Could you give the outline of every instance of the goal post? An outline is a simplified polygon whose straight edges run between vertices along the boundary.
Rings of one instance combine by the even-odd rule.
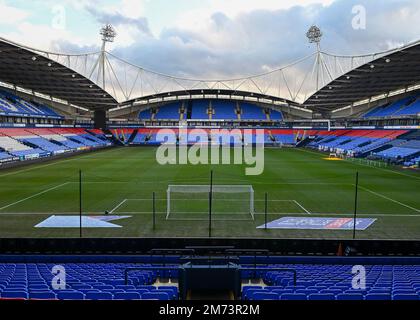
[[[209,206],[209,202],[210,185],[169,185],[167,191],[167,212],[166,219],[172,217],[181,219],[183,217],[200,219],[208,215]],[[254,219],[254,190],[252,185],[212,185],[212,214],[222,216],[227,216],[245,214]]]

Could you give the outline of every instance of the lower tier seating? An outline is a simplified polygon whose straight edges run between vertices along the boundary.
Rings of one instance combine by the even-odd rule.
[[[178,299],[178,287],[169,284],[161,285],[151,285],[156,281],[157,273],[152,271],[139,271],[130,276],[129,284],[125,284],[124,271],[128,268],[138,267],[147,265],[112,263],[107,264],[85,263],[74,263],[62,264],[66,273],[65,286],[60,288],[53,285],[55,279],[52,270],[55,264],[33,264],[9,263],[0,265],[0,299],[49,299],[72,300],[169,300]]]
[[[296,286],[293,282],[292,276],[282,272],[268,272],[264,274],[264,285],[248,285],[243,287],[242,294],[242,299],[247,300],[420,300],[420,280],[418,276],[420,273],[420,265],[366,265],[366,285],[365,289],[353,288],[352,283],[353,276],[351,265],[294,265],[272,265],[269,267],[288,268],[295,270],[297,275],[297,279]]]
[[[59,265],[60,270],[65,270],[65,283],[61,282],[52,271],[56,265],[52,263],[0,263],[0,299],[49,299],[72,300],[175,300],[179,298],[177,262],[178,258],[173,256],[174,261],[165,265],[172,270],[146,270],[152,265],[145,263],[65,263]],[[269,264],[250,271],[241,271],[242,285],[241,296],[243,300],[420,300],[420,265],[365,265],[366,276],[365,283],[359,283],[359,287],[354,287],[352,265],[334,264],[298,264]],[[137,268],[129,276],[125,278],[127,268]],[[172,279],[165,282],[160,282],[160,278]],[[242,264],[242,267],[252,267],[252,264]],[[291,272],[284,271],[295,271],[296,280]],[[279,267],[279,271],[271,270]],[[258,278],[259,284],[254,284]]]

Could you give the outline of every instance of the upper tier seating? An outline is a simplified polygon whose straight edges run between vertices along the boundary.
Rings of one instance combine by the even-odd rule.
[[[29,102],[20,98],[14,94],[4,91],[0,90],[0,114],[8,115],[13,116],[36,117],[41,118],[50,118],[59,119],[63,118],[63,117],[50,108],[46,106],[33,102]]]
[[[198,100],[192,102],[192,108],[191,119],[202,120],[208,120],[209,118],[208,112],[209,106],[209,101],[207,100]]]
[[[253,104],[245,102],[244,102],[242,103],[241,104],[241,111],[242,111],[241,115],[241,119],[244,120],[267,120],[266,114],[264,113],[264,109]]]
[[[151,120],[152,118],[152,111],[151,109],[147,109],[142,111],[139,113],[139,119],[142,120]]]
[[[420,114],[420,98],[417,98],[417,100],[405,108],[402,109],[396,112],[394,115],[415,115]]]
[[[180,113],[179,111],[181,107],[181,103],[177,102],[176,102],[161,106],[158,110],[155,117],[155,120],[179,120],[180,118]]]
[[[213,120],[238,120],[238,117],[235,111],[236,107],[236,103],[232,101],[215,100],[213,101],[212,102],[212,108],[214,112],[213,116],[212,117]]]
[[[420,113],[420,108],[419,93],[396,101],[392,103],[383,105],[375,108],[366,113],[363,117],[366,118],[384,117],[404,115],[415,115]]]
[[[270,113],[270,119],[275,121],[278,120],[283,120],[283,115],[280,111],[272,110],[271,108]]]

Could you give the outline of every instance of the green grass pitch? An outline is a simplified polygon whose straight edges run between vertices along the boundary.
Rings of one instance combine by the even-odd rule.
[[[351,238],[352,231],[324,230],[269,230],[257,229],[264,221],[264,193],[268,193],[268,220],[272,221],[283,216],[352,217],[354,208],[354,189],[355,173],[359,170],[360,180],[358,211],[359,217],[377,218],[376,222],[366,230],[357,232],[357,239],[420,239],[420,175],[416,172],[371,167],[347,161],[325,161],[325,154],[302,149],[265,149],[265,172],[258,176],[245,176],[245,165],[158,165],[155,158],[156,148],[149,147],[115,148],[15,169],[0,170],[0,237],[79,237],[79,229],[57,229],[35,228],[34,226],[52,215],[76,215],[79,211],[78,170],[83,171],[83,215],[103,215],[106,210],[118,215],[128,215],[133,217],[116,221],[123,228],[101,229],[84,229],[83,237],[208,237],[207,214],[193,212],[206,212],[208,203],[204,200],[194,201],[187,196],[184,202],[191,205],[191,213],[166,215],[166,191],[169,184],[208,184],[210,169],[214,170],[214,185],[252,185],[255,192],[255,217],[245,214],[214,213],[212,237],[274,238]],[[156,193],[156,230],[152,228],[152,192]]]

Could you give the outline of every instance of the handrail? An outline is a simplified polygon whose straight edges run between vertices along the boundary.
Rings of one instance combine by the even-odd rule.
[[[285,268],[266,268],[262,269],[256,268],[251,268],[249,267],[245,268],[239,267],[238,269],[241,271],[258,271],[277,272],[289,272],[293,273],[293,277],[294,285],[295,287],[297,283],[297,273],[295,269]]]
[[[153,265],[153,257],[156,255],[162,255],[163,257],[163,262],[161,263],[164,267],[166,264],[166,259],[167,255],[183,253],[186,254],[195,255],[195,250],[186,248],[187,249],[170,249],[162,248],[160,249],[153,249],[149,251],[150,255],[151,262]]]
[[[185,269],[179,266],[173,267],[154,267],[147,266],[143,267],[139,267],[127,268],[124,270],[124,272],[125,285],[128,285],[128,279],[129,273],[137,271],[144,271],[163,270],[180,270]]]

